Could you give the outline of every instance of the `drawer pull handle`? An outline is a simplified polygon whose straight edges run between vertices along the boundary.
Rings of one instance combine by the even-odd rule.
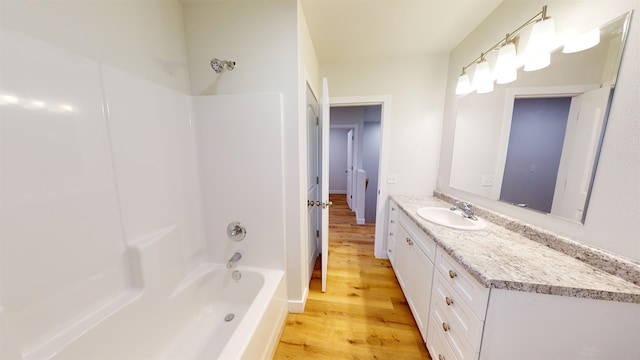
[[[450,330],[450,328],[447,324],[443,322],[442,325],[443,330],[446,332]]]
[[[456,277],[457,275],[453,270],[449,270],[449,277],[452,279]]]
[[[446,298],[445,300],[447,305],[450,306],[453,304],[453,300],[451,298],[447,297]]]
[[[438,354],[438,360],[445,360],[445,358],[442,354]]]

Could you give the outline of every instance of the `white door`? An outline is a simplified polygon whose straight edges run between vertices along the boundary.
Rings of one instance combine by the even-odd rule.
[[[317,99],[309,87],[307,85],[307,102],[306,107],[308,160],[307,177],[308,235],[308,240],[307,263],[309,280],[311,279],[316,261],[319,251],[320,225],[320,207],[315,205],[321,200],[320,194],[319,183],[320,174],[319,173],[320,166],[319,159],[319,137],[320,135],[317,109],[318,105]]]
[[[583,221],[585,207],[591,181],[592,172],[597,156],[596,150],[598,142],[602,135],[603,123],[611,90],[608,86],[586,92],[574,99],[580,105],[575,117],[569,119],[567,126],[567,132],[570,136],[565,138],[552,210],[552,214],[579,221]]]
[[[321,241],[322,281],[322,292],[326,291],[328,257],[329,255],[329,241],[328,237],[329,229],[328,225],[329,217],[329,207],[331,204],[329,201],[329,137],[330,123],[329,100],[328,85],[327,78],[323,78],[322,89],[322,95],[320,123],[320,162],[321,166],[320,175],[320,197],[321,201],[320,208],[321,227],[320,232]]]
[[[354,130],[350,129],[347,133],[347,167],[346,171],[347,175],[347,187],[346,185],[347,192],[346,197],[349,208],[353,211],[353,192],[354,194],[353,187],[353,150]]]

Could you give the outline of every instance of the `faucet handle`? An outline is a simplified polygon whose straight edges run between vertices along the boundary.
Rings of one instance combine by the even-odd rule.
[[[246,235],[246,228],[239,222],[231,222],[227,227],[227,236],[232,240],[236,241],[240,241],[244,239]]]

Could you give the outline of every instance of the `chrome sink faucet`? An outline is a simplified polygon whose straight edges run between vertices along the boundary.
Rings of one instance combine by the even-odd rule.
[[[474,212],[473,205],[469,203],[456,201],[454,206],[450,208],[453,211],[459,209],[463,212],[462,213],[463,216],[472,220],[478,220]]]
[[[474,210],[472,204],[471,204],[464,202],[463,201],[463,205],[462,209],[464,216],[472,220],[477,220],[477,218],[475,215]]]
[[[238,252],[237,252],[228,260],[227,265],[227,269],[229,269],[236,263],[241,259],[242,255]]]

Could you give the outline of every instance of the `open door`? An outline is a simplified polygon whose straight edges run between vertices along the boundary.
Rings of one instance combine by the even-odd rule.
[[[353,162],[353,151],[354,129],[350,129],[347,133],[347,169],[346,171],[347,175],[346,198],[349,209],[354,210],[353,199],[353,175],[354,171]]]
[[[329,219],[329,208],[332,204],[329,200],[329,145],[330,123],[330,112],[329,103],[328,82],[326,76],[322,82],[322,96],[320,113],[320,161],[321,165],[320,178],[320,195],[321,203],[319,204],[321,208],[321,228],[320,232],[321,238],[322,286],[322,292],[326,292],[327,274],[327,270],[329,251],[328,247],[329,245],[328,237],[329,229],[328,223]]]

